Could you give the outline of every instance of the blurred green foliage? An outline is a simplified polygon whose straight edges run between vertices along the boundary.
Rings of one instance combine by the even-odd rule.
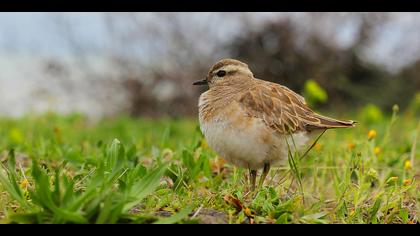
[[[308,103],[309,104],[313,106],[318,103],[323,103],[327,102],[328,96],[325,90],[314,80],[307,80],[304,86],[304,90],[303,94],[305,98]]]
[[[368,123],[368,124],[372,124],[382,122],[384,118],[384,116],[380,108],[377,106],[373,104],[369,104],[364,107],[363,108],[361,113],[364,121]]]
[[[420,92],[417,92],[414,97],[410,104],[409,108],[417,115],[420,116]]]

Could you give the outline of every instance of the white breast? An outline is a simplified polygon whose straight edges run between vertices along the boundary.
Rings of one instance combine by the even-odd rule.
[[[258,136],[259,130],[265,128],[260,124],[255,123],[250,129],[239,129],[233,125],[223,117],[218,117],[211,121],[201,123],[200,127],[210,147],[214,149],[219,155],[223,157],[229,162],[238,166],[246,168],[249,166],[263,165],[265,159],[269,150],[269,146],[261,143]]]

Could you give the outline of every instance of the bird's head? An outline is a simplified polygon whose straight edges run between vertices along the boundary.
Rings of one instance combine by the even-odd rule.
[[[193,85],[208,85],[210,88],[218,86],[233,86],[245,83],[252,79],[253,79],[253,75],[249,68],[247,64],[234,59],[222,59],[212,66],[204,80],[194,82]]]

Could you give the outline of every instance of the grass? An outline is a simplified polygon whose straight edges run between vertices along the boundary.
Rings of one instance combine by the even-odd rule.
[[[374,223],[418,223],[420,193],[417,178],[419,174],[419,149],[418,140],[420,125],[418,117],[408,112],[400,115],[394,110],[394,116],[373,122],[364,120],[363,114],[350,116],[360,120],[356,129],[328,130],[305,158],[291,158],[288,165],[272,170],[264,186],[255,194],[247,194],[247,171],[228,164],[208,147],[200,132],[195,119],[169,119],[153,120],[124,117],[103,120],[97,123],[91,123],[82,115],[59,116],[51,113],[40,116],[29,116],[17,119],[0,118],[0,219],[2,223]]]

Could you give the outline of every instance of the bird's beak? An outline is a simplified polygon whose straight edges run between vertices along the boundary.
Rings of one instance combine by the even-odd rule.
[[[194,82],[193,85],[208,85],[207,77],[206,79]]]

